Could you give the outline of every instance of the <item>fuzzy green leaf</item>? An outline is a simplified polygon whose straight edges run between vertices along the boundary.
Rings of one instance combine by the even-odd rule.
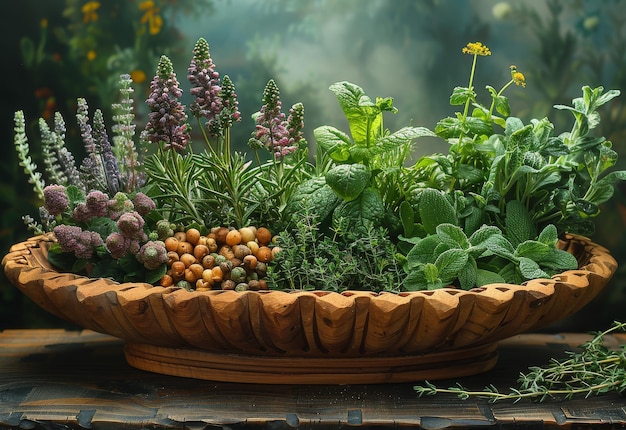
[[[444,223],[458,225],[458,220],[456,211],[445,195],[438,191],[433,189],[426,189],[421,194],[419,200],[419,213],[421,222],[427,233],[434,234],[438,225]]]
[[[306,214],[313,215],[318,222],[323,222],[341,202],[340,198],[326,183],[324,177],[316,177],[303,182],[290,197],[285,208],[285,213],[292,217],[294,220],[300,218]]]
[[[470,243],[468,239],[463,230],[459,227],[455,225],[447,223],[439,224],[436,228],[436,233],[442,242],[452,247],[463,249],[467,249],[470,247]]]
[[[372,188],[366,188],[356,199],[349,201],[344,201],[337,206],[333,212],[333,226],[341,225],[343,220],[348,222],[348,228],[357,231],[368,228],[370,226],[380,226],[385,214],[385,208],[381,197],[378,191]]]
[[[469,100],[475,100],[476,94],[472,89],[465,87],[455,87],[450,97],[450,105],[463,105]]]
[[[519,269],[522,275],[525,279],[548,278],[550,277],[546,272],[542,270],[537,262],[529,258],[525,257],[519,257]]]
[[[526,206],[517,200],[510,200],[506,206],[505,231],[505,235],[514,247],[527,240],[536,238],[537,234],[535,225]]]
[[[421,264],[432,263],[436,260],[435,250],[441,242],[439,238],[435,235],[431,235],[422,239],[411,248],[407,255],[407,264],[409,268],[416,267]]]
[[[343,132],[331,126],[322,126],[315,129],[313,133],[317,144],[322,148],[324,152],[328,154],[331,159],[338,162],[344,162],[348,160],[350,156],[350,148],[353,144],[349,136]]]
[[[468,261],[469,255],[464,250],[458,249],[450,249],[440,254],[436,259],[434,263],[439,272],[439,276],[444,282],[451,281],[456,278],[461,270]]]
[[[365,93],[362,88],[352,83],[344,81],[333,84],[329,88],[335,95],[349,123],[351,134],[356,145],[367,146],[378,137],[381,128],[382,118],[381,107],[375,104]]]
[[[341,164],[330,169],[325,176],[326,182],[340,197],[346,201],[351,201],[358,197],[365,188],[370,184],[371,173],[368,167],[362,164]]]
[[[479,287],[484,285],[500,283],[505,283],[505,279],[497,273],[488,270],[482,269],[477,269],[476,284]]]

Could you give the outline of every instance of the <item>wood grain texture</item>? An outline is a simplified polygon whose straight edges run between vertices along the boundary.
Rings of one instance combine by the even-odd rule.
[[[626,426],[626,399],[620,395],[609,394],[583,399],[537,403],[523,401],[519,403],[505,402],[490,404],[480,399],[460,400],[451,395],[417,398],[411,384],[288,385],[221,383],[156,374],[134,369],[124,359],[123,340],[90,331],[36,330],[8,330],[0,333],[0,428],[58,429],[235,429],[258,428],[277,429],[300,428],[472,428],[622,428]],[[591,336],[580,334],[530,334],[515,336],[500,343],[501,359],[492,370],[482,375],[458,379],[466,387],[478,389],[491,382],[503,391],[515,384],[518,374],[529,366],[543,365],[552,357],[565,357],[565,351],[589,340]],[[626,335],[619,334],[605,337],[607,347],[626,343]],[[446,380],[437,385],[449,386],[458,381]]]
[[[316,291],[284,292],[280,291],[248,292],[221,291],[191,292],[174,287],[156,287],[143,283],[120,284],[107,279],[93,279],[55,271],[46,258],[53,236],[45,234],[15,245],[1,261],[8,279],[43,309],[82,327],[112,335],[133,343],[176,348],[193,348],[210,352],[279,357],[323,357],[332,358],[418,355],[459,350],[477,345],[486,345],[526,331],[535,330],[576,312],[600,292],[615,272],[617,263],[607,250],[584,237],[569,235],[559,245],[577,257],[581,267],[547,279],[535,279],[523,285],[495,284],[467,291],[450,288],[397,294],[354,291],[339,293]]]

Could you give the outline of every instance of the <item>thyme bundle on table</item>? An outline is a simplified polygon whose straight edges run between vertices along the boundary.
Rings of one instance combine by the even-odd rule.
[[[423,386],[414,386],[419,396],[447,393],[457,394],[459,398],[466,399],[473,397],[485,398],[492,402],[503,400],[512,400],[516,402],[526,398],[540,402],[550,399],[569,399],[578,395],[586,397],[611,392],[623,393],[626,389],[626,344],[621,345],[619,349],[609,349],[603,342],[605,336],[613,332],[626,330],[626,323],[620,322],[615,322],[612,327],[602,332],[596,333],[592,339],[580,346],[581,350],[576,352],[568,351],[568,358],[564,360],[553,359],[544,367],[529,367],[529,372],[520,374],[517,388],[509,388],[509,392],[501,392],[493,385],[488,385],[481,391],[470,390],[459,383],[455,386],[447,388],[439,388],[426,380]]]

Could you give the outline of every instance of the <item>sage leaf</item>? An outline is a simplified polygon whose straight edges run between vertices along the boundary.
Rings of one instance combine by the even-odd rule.
[[[349,223],[345,228],[354,230],[355,232],[367,230],[368,226],[380,226],[385,214],[385,208],[381,197],[377,190],[372,188],[366,188],[356,199],[349,201],[344,201],[335,208],[332,215],[332,222],[335,227],[343,226],[343,222]]]

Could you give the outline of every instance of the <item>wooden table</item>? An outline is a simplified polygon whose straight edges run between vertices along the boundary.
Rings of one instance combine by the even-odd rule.
[[[39,330],[6,330],[0,333],[0,428],[47,429],[85,428],[94,429],[217,429],[266,428],[270,429],[367,427],[372,428],[489,428],[626,428],[626,398],[616,394],[608,394],[585,399],[532,403],[528,401],[489,403],[479,399],[461,400],[452,395],[418,398],[410,384],[315,386],[268,385],[219,383],[154,374],[133,368],[125,362],[122,340],[89,331]],[[530,334],[516,337],[501,343],[499,364],[487,374],[460,379],[465,386],[478,389],[491,382],[503,390],[515,385],[518,374],[533,365],[543,365],[552,357],[563,357],[565,350],[573,348],[590,338],[580,334]],[[607,343],[615,345],[626,342],[626,335],[607,336]],[[448,387],[456,381],[438,381],[439,386]]]

